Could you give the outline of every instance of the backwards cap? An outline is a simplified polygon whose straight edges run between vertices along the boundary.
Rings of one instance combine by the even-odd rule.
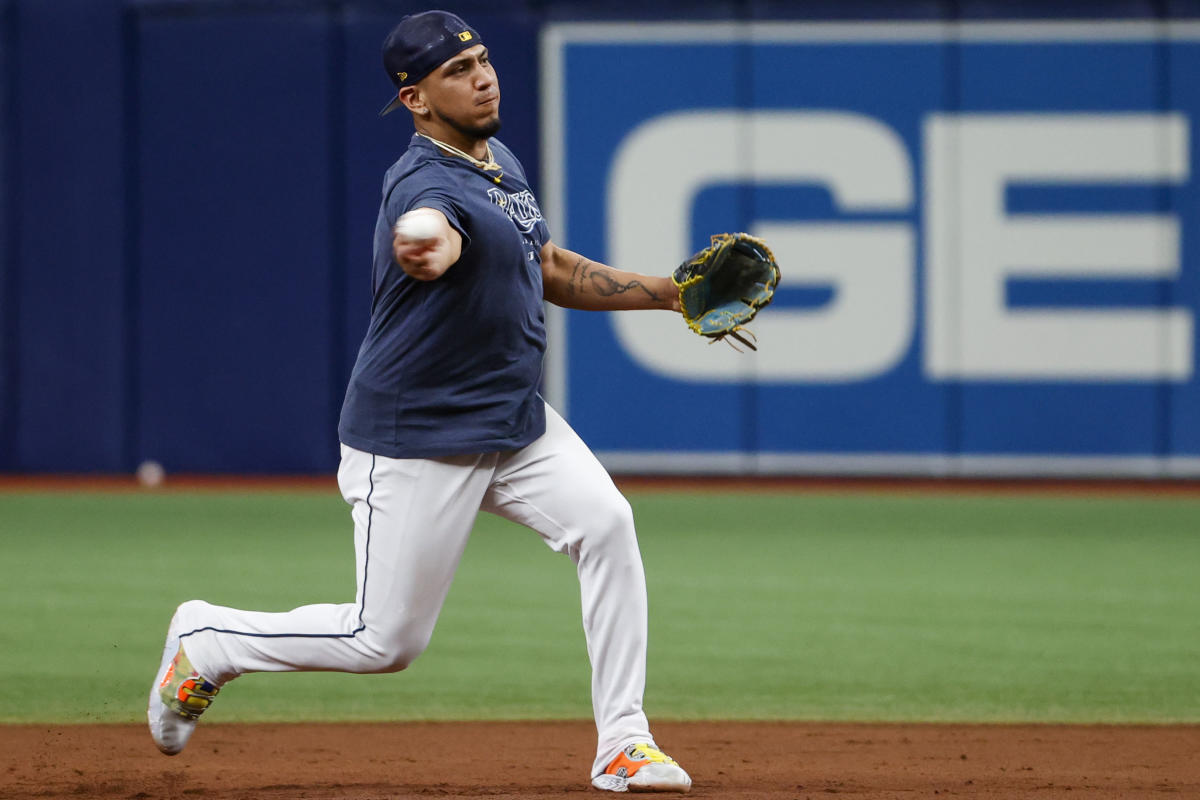
[[[383,62],[385,70],[397,89],[414,85],[448,59],[460,52],[481,43],[480,35],[458,16],[444,11],[434,10],[405,16],[386,38],[383,45]],[[396,95],[380,113],[381,117],[403,105]]]

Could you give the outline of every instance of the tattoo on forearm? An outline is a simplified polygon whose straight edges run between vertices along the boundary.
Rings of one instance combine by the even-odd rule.
[[[567,284],[567,289],[570,296],[575,297],[577,290],[577,285],[582,289],[582,281],[587,272],[587,266],[589,262],[585,258],[581,257],[574,263],[571,276]]]
[[[622,294],[635,289],[641,289],[650,299],[658,301],[660,297],[636,279],[624,284],[618,283],[607,271],[593,270],[589,276],[595,293],[602,296],[610,296],[618,294]]]
[[[624,284],[615,280],[607,269],[597,269],[593,263],[580,256],[573,266],[570,277],[567,282],[567,292],[573,298],[578,294],[582,294],[585,288],[585,281],[590,283],[592,293],[605,297],[626,293],[635,289],[640,289],[651,299],[656,301],[661,298],[637,279]]]

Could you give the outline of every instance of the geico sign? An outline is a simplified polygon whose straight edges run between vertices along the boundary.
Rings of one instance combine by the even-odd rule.
[[[1180,271],[1180,223],[1174,214],[1009,214],[1004,207],[1008,184],[1180,184],[1189,180],[1188,121],[1182,114],[931,114],[923,119],[923,178],[924,307],[921,364],[931,379],[1123,381],[1188,380],[1193,372],[1193,314],[1188,308],[1020,309],[1006,306],[1006,281],[1015,278],[1174,278]],[[915,209],[914,169],[904,144],[893,129],[874,118],[854,113],[787,111],[696,111],[656,117],[635,129],[622,142],[612,168],[607,207],[612,264],[673,264],[690,241],[690,217],[697,193],[715,183],[814,184],[827,188],[837,209],[847,212],[902,213]],[[614,314],[618,338],[634,359],[655,372],[686,380],[785,382],[862,380],[888,372],[909,352],[916,332],[916,229],[909,222],[771,222],[753,225],[752,231],[770,241],[783,268],[784,285],[832,286],[833,301],[817,309],[770,308],[753,324],[763,346],[751,357],[723,347],[699,348],[670,315]]]

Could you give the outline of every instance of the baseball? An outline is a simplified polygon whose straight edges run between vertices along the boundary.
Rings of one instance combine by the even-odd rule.
[[[140,484],[148,488],[155,488],[161,485],[165,479],[165,470],[159,462],[152,460],[146,460],[139,465],[136,472],[137,479]]]
[[[397,221],[395,227],[395,233],[403,238],[411,240],[428,240],[436,237],[441,232],[441,224],[434,211],[426,209],[414,209],[401,216]]]

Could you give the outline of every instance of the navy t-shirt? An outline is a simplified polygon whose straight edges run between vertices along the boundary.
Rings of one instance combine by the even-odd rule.
[[[339,425],[340,441],[356,449],[395,458],[422,458],[517,449],[537,439],[545,430],[544,404],[538,393],[546,342],[540,252],[550,234],[518,160],[495,138],[489,142],[502,173],[481,170],[462,158],[445,153],[428,140],[415,134],[405,154],[386,172],[375,234],[371,319],[348,385]],[[435,281],[420,281],[407,276],[392,257],[392,228],[400,215],[419,206],[440,210],[463,237],[461,258]]]

